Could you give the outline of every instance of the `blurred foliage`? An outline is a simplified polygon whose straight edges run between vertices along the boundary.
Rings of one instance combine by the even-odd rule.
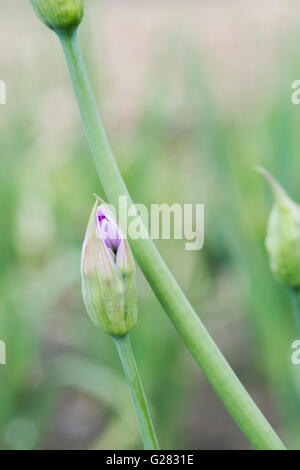
[[[196,43],[184,43],[180,73],[176,68],[177,54],[169,54],[177,42],[173,32],[153,47],[153,58],[138,107],[137,117],[130,132],[109,132],[122,172],[135,201],[147,204],[161,202],[204,202],[206,209],[205,248],[198,253],[184,251],[184,241],[159,241],[159,248],[208,328],[289,447],[299,447],[300,384],[296,369],[290,363],[290,345],[295,336],[288,293],[270,274],[264,247],[264,239],[271,198],[268,187],[254,169],[254,164],[262,164],[280,181],[294,199],[300,201],[298,139],[300,124],[299,108],[290,104],[290,83],[297,77],[298,56],[287,42],[288,54],[277,57],[278,69],[286,71],[264,89],[242,115],[233,107],[221,105],[212,86],[204,52],[200,53]],[[93,327],[85,313],[81,298],[79,272],[79,256],[85,228],[93,200],[91,193],[101,192],[75,106],[67,101],[72,99],[68,78],[61,59],[58,75],[52,74],[48,81],[38,68],[31,73],[21,64],[14,62],[13,68],[21,74],[9,76],[11,95],[5,109],[1,108],[0,210],[1,216],[0,247],[0,338],[7,343],[7,366],[0,366],[0,447],[16,449],[47,448],[135,448],[141,445],[133,410],[117,356],[110,338]],[[218,398],[209,404],[211,392],[155,298],[139,272],[138,283],[140,314],[138,324],[132,334],[133,346],[152,408],[160,442],[163,448],[248,447],[221,406],[210,435],[211,414],[218,405]],[[97,85],[96,72],[93,68],[93,52],[87,48],[89,34],[85,32],[85,48],[93,83]],[[110,92],[107,76],[102,72],[105,88],[95,91],[109,100]],[[41,44],[37,54],[46,70],[47,60],[41,58],[47,46]],[[178,83],[172,83],[175,69]]]

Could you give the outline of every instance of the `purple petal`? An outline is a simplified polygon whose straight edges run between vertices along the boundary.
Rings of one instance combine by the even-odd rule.
[[[105,242],[107,247],[114,251],[118,250],[120,244],[121,238],[120,231],[118,226],[116,222],[110,213],[104,205],[100,205],[97,210],[97,227],[100,238]]]

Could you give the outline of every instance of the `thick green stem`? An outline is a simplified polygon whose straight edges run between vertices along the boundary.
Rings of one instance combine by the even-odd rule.
[[[255,404],[227,362],[188,301],[160,255],[156,247],[150,239],[129,240],[135,257],[156,295],[190,351],[228,410],[254,447],[258,449],[284,449],[284,446],[270,425]],[[106,136],[92,92],[78,45],[76,31],[66,33],[59,33],[81,114],[97,171],[109,202],[113,204],[118,211],[119,196],[126,196],[129,206],[131,200],[117,166]]]
[[[136,364],[131,346],[129,336],[126,335],[121,337],[113,337],[121,360],[132,397],[136,412],[145,449],[148,450],[155,450],[159,449],[158,443],[147,402],[140,376]]]

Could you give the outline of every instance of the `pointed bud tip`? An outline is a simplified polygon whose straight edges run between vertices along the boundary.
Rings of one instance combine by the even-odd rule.
[[[260,174],[262,174],[269,183],[273,191],[276,198],[277,198],[277,202],[283,204],[288,201],[290,202],[292,201],[285,191],[282,187],[268,171],[263,167],[259,165],[256,165],[255,168]]]
[[[29,0],[32,6],[39,17],[48,27],[56,31],[76,28],[81,23],[84,12],[84,5],[83,0]]]
[[[267,170],[259,166],[257,170],[264,175],[271,185],[275,196],[275,203],[269,218],[266,240],[266,247],[269,257],[270,267],[275,276],[288,286],[294,288],[300,287],[300,206],[288,196],[286,192]]]
[[[272,180],[273,180],[273,177],[272,176],[265,168],[260,165],[256,165],[255,164],[254,169],[261,174],[267,178],[265,179]]]

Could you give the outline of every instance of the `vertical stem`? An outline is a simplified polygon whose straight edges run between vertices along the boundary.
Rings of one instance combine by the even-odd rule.
[[[132,397],[136,412],[145,449],[148,450],[155,450],[159,449],[158,443],[151,417],[143,387],[141,380],[134,357],[128,333],[127,335],[120,337],[113,337],[121,360]]]
[[[154,292],[191,353],[230,413],[249,440],[256,449],[285,449],[283,444],[245,389],[215,343],[179,286],[160,255],[151,239],[129,240],[135,257]],[[113,204],[117,212],[120,196],[126,196],[128,204],[132,203],[116,163],[106,136],[87,76],[78,44],[76,30],[58,33],[63,47],[71,78],[89,143],[97,171],[109,202]]]
[[[76,29],[72,31],[63,31],[58,33],[62,44],[71,77],[74,90],[77,100],[95,165],[99,178],[103,185],[106,195],[111,203],[118,209],[118,196],[127,196],[130,203],[132,203],[126,187],[116,163],[108,140],[101,119],[93,94],[79,47]]]

